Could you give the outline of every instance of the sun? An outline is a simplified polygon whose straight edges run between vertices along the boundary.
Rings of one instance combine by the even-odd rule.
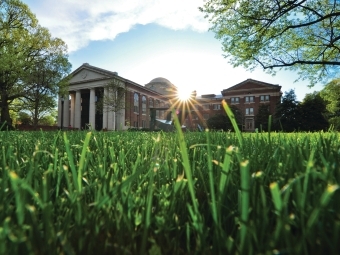
[[[182,88],[183,89],[178,89],[177,94],[179,100],[182,101],[186,101],[190,99],[192,92],[190,90]]]

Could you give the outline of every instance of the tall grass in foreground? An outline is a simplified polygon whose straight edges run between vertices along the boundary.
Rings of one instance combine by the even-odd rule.
[[[185,133],[81,132],[0,132],[1,155],[0,170],[0,254],[231,254],[340,254],[340,198],[338,185],[340,180],[340,137],[338,133],[265,133],[241,134],[236,129],[236,133],[220,132]]]

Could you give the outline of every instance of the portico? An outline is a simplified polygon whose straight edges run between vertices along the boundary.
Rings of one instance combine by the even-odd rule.
[[[125,86],[124,80],[117,76],[117,73],[94,67],[84,63],[81,67],[74,71],[71,75],[73,75],[69,82],[68,91],[65,96],[59,96],[58,109],[58,126],[64,125],[62,128],[90,129],[103,130],[101,129],[112,130],[116,130],[119,123],[120,127],[124,127],[124,109],[115,112],[105,105],[102,109],[98,109],[96,104],[104,95],[104,98],[109,91],[105,87],[110,80],[115,79],[118,84],[123,87]]]
[[[176,94],[176,87],[167,80],[163,78],[156,78],[144,86],[119,76],[117,72],[113,72],[90,65],[86,63],[71,73],[68,87],[64,96],[59,98],[58,107],[58,128],[62,125],[64,129],[70,128],[81,129],[110,130],[125,130],[131,127],[138,128],[150,128],[150,109],[156,108],[157,118],[164,119],[164,112],[161,108],[169,105],[169,98]],[[97,102],[104,102],[102,105]]]

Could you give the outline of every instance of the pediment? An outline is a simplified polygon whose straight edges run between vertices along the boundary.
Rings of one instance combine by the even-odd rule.
[[[244,81],[222,91],[222,94],[233,92],[251,90],[264,90],[268,89],[273,90],[280,90],[281,88],[281,86],[263,82],[251,79],[248,79]]]
[[[110,78],[110,75],[102,72],[98,72],[90,69],[91,68],[80,68],[80,69],[75,71],[73,74],[73,76],[70,81],[70,84],[75,83],[90,81],[94,80],[105,79]]]

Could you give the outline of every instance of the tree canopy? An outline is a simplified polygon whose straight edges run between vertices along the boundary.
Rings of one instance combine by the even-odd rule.
[[[276,107],[276,111],[274,117],[274,125],[275,129],[280,130],[286,131],[287,132],[291,132],[299,129],[299,120],[300,122],[299,113],[299,103],[297,100],[296,95],[294,90],[289,90],[289,91],[285,93],[281,100],[281,103]]]
[[[270,73],[275,74],[276,70],[285,69],[298,71],[299,79],[309,79],[312,85],[319,81],[324,81],[335,75],[339,71],[340,61],[340,5],[338,0],[263,0],[259,1],[239,0],[208,0],[200,9],[206,16],[212,24],[211,30],[215,32],[216,38],[221,39],[225,55],[234,66],[243,66],[251,70],[258,66],[263,68]]]
[[[117,79],[113,78],[108,82],[104,85],[104,90],[105,88],[108,92],[103,94],[105,95],[102,95],[97,103],[97,109],[102,109],[102,111],[114,112],[118,112],[126,107],[125,100],[125,96],[128,90],[125,86],[124,82],[121,81]]]
[[[274,117],[274,129],[286,132],[301,131],[315,131],[326,130],[329,128],[328,113],[326,106],[327,104],[325,100],[320,96],[320,92],[315,92],[307,94],[301,103],[296,100],[295,90],[291,90],[286,92],[282,98],[282,102],[277,106],[276,111]]]
[[[229,117],[224,113],[225,114],[217,114],[209,118],[206,122],[207,125],[209,129],[216,130],[223,130],[225,131],[234,129],[231,122]],[[236,106],[232,105],[230,107],[235,117],[237,123],[240,129],[242,129],[241,124],[242,126],[242,116],[241,112]]]
[[[335,113],[340,110],[339,104],[340,100],[340,78],[333,80],[327,84],[325,86],[320,92],[322,98],[328,102],[327,107],[327,108],[331,113]]]
[[[311,93],[305,95],[305,97],[299,106],[300,120],[299,129],[305,131],[311,131],[328,130],[329,124],[327,118],[327,112],[325,99],[324,101],[319,92],[315,92]]]
[[[336,130],[340,130],[340,79],[338,78],[333,80],[327,84],[325,86],[320,92],[320,96],[327,102],[327,109],[329,113],[328,117],[329,119],[330,124],[332,124]]]
[[[268,124],[270,112],[269,108],[269,104],[260,104],[258,110],[258,112],[255,119],[255,125],[257,129],[258,127],[260,131],[268,131]]]
[[[0,96],[1,120],[11,124],[11,120],[9,112],[9,107],[13,100],[20,98],[32,99],[33,92],[38,90],[41,92],[43,88],[48,90],[48,96],[54,96],[63,82],[63,78],[69,73],[71,66],[67,59],[67,46],[60,38],[53,38],[47,29],[40,26],[36,18],[29,9],[28,6],[17,0],[4,0],[0,2],[0,57],[2,62],[0,66]],[[38,73],[40,77],[38,80]]]

